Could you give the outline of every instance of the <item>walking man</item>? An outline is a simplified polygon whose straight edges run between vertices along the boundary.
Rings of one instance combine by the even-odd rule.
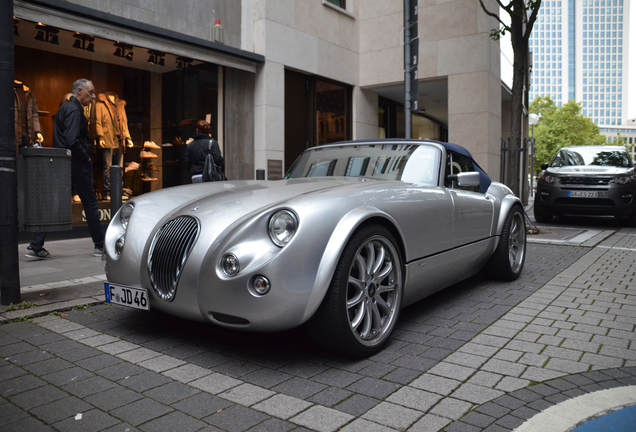
[[[89,105],[96,98],[93,83],[86,79],[80,79],[74,82],[72,89],[73,96],[58,110],[54,120],[53,147],[70,149],[72,154],[71,165],[72,170],[71,174],[72,188],[79,196],[83,206],[90,234],[94,243],[94,256],[101,256],[103,252],[104,236],[101,227],[97,200],[93,189],[92,170],[93,147],[89,138],[88,122],[84,113],[84,107]],[[27,257],[30,250],[37,255],[38,251],[43,250],[44,235],[34,236],[33,241],[28,248]]]

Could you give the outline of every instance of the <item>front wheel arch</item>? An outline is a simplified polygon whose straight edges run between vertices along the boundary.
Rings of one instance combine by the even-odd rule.
[[[367,357],[380,351],[387,345],[397,322],[402,303],[404,288],[404,262],[397,241],[389,230],[381,225],[368,223],[359,227],[348,240],[340,256],[327,292],[317,311],[307,323],[309,334],[315,342],[326,349],[358,357]]]

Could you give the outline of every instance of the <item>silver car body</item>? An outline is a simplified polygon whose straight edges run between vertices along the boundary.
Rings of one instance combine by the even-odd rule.
[[[117,255],[115,244],[124,234],[119,212],[113,219],[106,234],[104,261],[108,281],[125,286],[146,288],[151,308],[184,318],[254,331],[276,331],[293,328],[306,322],[315,312],[325,297],[343,249],[356,229],[371,222],[387,227],[397,240],[404,265],[404,288],[402,306],[406,306],[454,283],[476,274],[488,260],[497,246],[507,213],[520,202],[506,186],[492,181],[485,193],[444,186],[444,163],[448,149],[436,142],[399,140],[395,143],[421,145],[439,154],[437,165],[427,167],[430,178],[425,182],[417,182],[418,170],[414,170],[413,181],[375,179],[363,176],[344,176],[301,178],[272,181],[232,181],[196,184],[165,189],[137,197],[128,204],[135,207],[128,222],[123,250]],[[171,301],[163,301],[153,288],[149,273],[149,255],[157,232],[167,223],[181,216],[195,219],[198,231],[191,250],[177,280],[176,293]],[[279,209],[288,209],[298,217],[298,229],[292,240],[282,248],[272,242],[268,230],[269,218]],[[240,272],[234,277],[227,276],[221,268],[221,258],[228,253],[234,254],[240,262]],[[251,287],[256,275],[265,275],[271,282],[271,291],[265,295],[257,295]],[[339,145],[351,152],[357,144]],[[466,173],[467,180],[477,173]]]

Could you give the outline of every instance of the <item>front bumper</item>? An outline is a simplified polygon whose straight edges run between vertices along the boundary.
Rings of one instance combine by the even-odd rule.
[[[558,182],[550,184],[541,181],[536,188],[535,203],[544,213],[556,215],[570,214],[575,215],[610,215],[618,217],[629,217],[636,209],[636,184],[631,183],[623,185],[612,183],[601,186],[572,186]]]

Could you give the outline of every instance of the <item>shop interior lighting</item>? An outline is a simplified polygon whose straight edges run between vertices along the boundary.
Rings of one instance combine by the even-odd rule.
[[[75,41],[73,45],[74,48],[84,50],[91,52],[94,52],[94,42],[95,38],[89,35],[80,34],[79,33],[74,34]]]
[[[59,39],[58,35],[59,31],[58,29],[54,27],[41,24],[37,23],[36,28],[38,31],[37,36],[36,34],[35,39],[39,41],[51,43],[55,45],[59,45]]]
[[[164,60],[165,53],[164,53],[160,51],[153,50],[149,50],[148,53],[149,53],[149,57],[147,61],[149,63],[154,64],[160,66],[165,66],[165,58]]]
[[[192,64],[193,60],[190,58],[179,56],[176,59],[176,65],[177,69],[182,70],[188,67],[192,66]]]
[[[132,53],[133,46],[124,43],[116,42],[115,44],[116,50],[113,54],[114,56],[124,58],[129,61],[132,61],[133,57],[133,51]]]
[[[19,21],[20,20],[14,17],[13,19],[14,25],[14,36],[19,36],[18,27]]]

